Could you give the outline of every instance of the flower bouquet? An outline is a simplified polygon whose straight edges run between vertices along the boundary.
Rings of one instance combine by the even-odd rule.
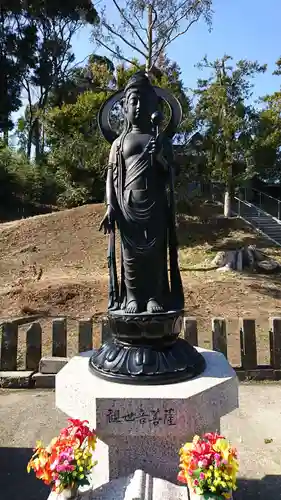
[[[96,435],[94,431],[89,429],[87,421],[81,421],[77,419],[69,419],[67,428],[62,429],[58,437],[53,438],[49,445],[45,448],[41,442],[37,442],[34,454],[28,464],[27,469],[29,473],[32,469],[35,473],[37,478],[43,480],[44,483],[51,486],[52,490],[63,498],[78,498],[78,489],[89,484],[89,476],[93,468],[98,463],[92,459],[96,444]]]
[[[191,498],[197,498],[219,500],[232,499],[232,492],[236,490],[236,478],[238,470],[237,452],[224,437],[214,433],[208,433],[200,437],[196,435],[191,443],[186,443],[180,450],[180,471],[178,475],[178,480],[186,484],[191,492]]]

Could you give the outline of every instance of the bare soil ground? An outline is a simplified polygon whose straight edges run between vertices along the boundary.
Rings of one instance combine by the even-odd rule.
[[[0,225],[0,318],[7,318],[42,311],[44,318],[41,322],[44,333],[44,355],[51,351],[51,318],[64,315],[68,318],[69,344],[69,354],[75,353],[77,342],[77,318],[93,317],[96,327],[96,342],[99,342],[98,325],[107,308],[107,238],[97,230],[104,210],[104,205],[89,205],[74,209],[6,223]],[[197,318],[199,327],[199,343],[203,346],[209,346],[211,337],[211,317],[223,316],[228,320],[229,350],[230,361],[234,364],[240,364],[238,317],[250,317],[257,319],[259,363],[268,362],[268,320],[270,316],[281,316],[281,275],[271,276],[233,272],[220,273],[210,267],[210,262],[218,250],[236,249],[253,243],[281,262],[281,249],[274,246],[238,219],[226,220],[218,216],[218,207],[207,205],[193,208],[193,214],[178,216],[179,223],[180,263],[185,292],[186,314]],[[19,360],[24,357],[24,344],[25,328],[20,328]]]

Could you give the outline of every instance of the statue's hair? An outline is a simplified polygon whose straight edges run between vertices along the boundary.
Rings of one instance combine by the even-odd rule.
[[[155,95],[155,98],[157,96],[153,86],[149,78],[145,72],[141,70],[133,74],[129,79],[126,85],[124,90],[125,96],[125,100],[126,102],[130,94],[130,90],[137,89],[141,90],[142,89],[146,91],[150,92]]]
[[[130,88],[143,87],[153,87],[147,75],[144,71],[140,70],[133,74],[129,79],[125,87],[124,92],[126,93]]]

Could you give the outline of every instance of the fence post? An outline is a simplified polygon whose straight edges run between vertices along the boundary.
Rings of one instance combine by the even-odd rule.
[[[240,319],[240,337],[241,359],[241,365],[243,369],[248,370],[252,370],[257,368],[257,347],[256,342],[255,319]]]
[[[112,335],[112,333],[109,326],[109,322],[107,317],[103,317],[101,323],[100,338],[101,336],[101,345],[105,342],[111,339]]]
[[[90,350],[92,350],[93,346],[93,328],[92,319],[85,319],[87,320],[83,320],[79,321],[79,335],[78,348],[78,352],[84,352]]]
[[[31,324],[26,333],[26,370],[37,370],[39,365],[40,360],[42,356],[42,330],[41,326],[38,322],[34,322],[36,323]]]
[[[280,219],[280,200],[278,200],[278,217],[277,217],[279,221]]]
[[[1,353],[0,368],[4,371],[17,371],[17,356],[18,334],[18,324],[11,322],[7,322],[2,325]]]
[[[66,357],[67,355],[67,327],[66,318],[58,318],[53,321],[52,334],[52,356],[57,357]]]
[[[214,318],[212,321],[212,349],[216,351],[221,352],[227,359],[227,342],[226,323],[225,319],[221,318]]]
[[[198,337],[197,322],[196,318],[190,317],[184,317],[183,330],[184,335],[184,339],[194,346],[198,346]]]
[[[280,369],[281,367],[281,318],[274,317],[276,318],[270,318],[270,364],[273,369]]]

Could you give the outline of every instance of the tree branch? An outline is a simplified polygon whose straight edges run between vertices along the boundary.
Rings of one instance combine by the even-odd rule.
[[[146,59],[146,71],[149,72],[152,66],[152,58],[153,38],[153,18],[152,20],[153,14],[153,10],[151,5],[149,5],[148,8],[147,12],[148,18],[147,29],[148,49],[148,53]]]
[[[146,54],[140,49],[136,46],[132,44],[127,40],[120,34],[114,30],[113,29],[113,28],[106,23],[104,22],[103,24],[109,32],[113,34],[115,36],[119,37],[123,42],[134,50],[138,52],[146,59]]]
[[[190,22],[187,27],[183,31],[178,33],[172,38],[168,40],[167,44],[165,44],[164,48],[169,44],[171,43],[180,36],[181,36],[187,32],[193,24],[197,22],[199,20],[200,16],[199,14],[198,17],[197,17]]]
[[[89,58],[92,54],[93,53],[89,54],[84,58],[83,59],[83,60],[78,61],[74,64],[73,65],[71,69],[71,70],[76,68],[80,66],[82,64],[87,60],[89,59]]]
[[[120,14],[123,18],[128,24],[139,40],[147,51],[148,49],[148,48],[145,43],[142,39],[141,37],[134,26],[131,22],[125,15],[123,11],[118,4],[116,0],[113,0],[113,2]]]
[[[169,15],[169,17],[162,21],[158,24],[157,29],[163,25],[165,25],[169,20],[175,16],[177,12],[183,8],[186,3],[186,0],[184,0],[179,6],[175,8],[174,12]],[[200,4],[201,0],[197,0],[195,4],[195,5],[190,6],[185,12],[179,19],[174,21],[173,26],[176,25],[174,24],[188,15],[188,14]]]
[[[157,23],[158,17],[157,12],[153,5],[151,3],[151,7],[153,14],[154,12],[154,18],[152,22],[152,29],[156,28],[155,27],[156,21]]]
[[[138,68],[138,66],[134,61],[127,58],[117,52],[111,48],[103,42],[100,40],[96,38],[96,42],[102,46],[120,60],[121,59]]]
[[[168,37],[165,38],[160,48],[154,55],[154,64],[156,63],[159,56],[164,49],[171,43],[176,39],[186,33],[194,23],[198,21],[200,17],[200,15],[198,15],[198,17],[192,20],[184,30],[176,34],[174,37],[170,38],[170,37],[172,33],[173,29],[171,29],[169,34]]]
[[[134,17],[139,26],[139,27],[142,31],[146,32],[146,28],[142,25],[137,15],[133,13],[132,14]],[[147,49],[146,43],[145,45],[146,49]]]

